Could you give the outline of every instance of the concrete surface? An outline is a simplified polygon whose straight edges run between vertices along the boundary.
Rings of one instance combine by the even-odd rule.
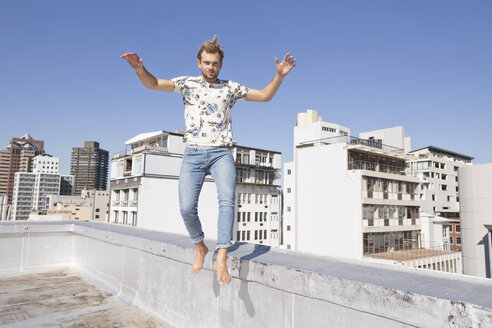
[[[231,248],[228,263],[233,278],[230,286],[219,287],[212,269],[212,252],[206,257],[204,268],[197,276],[191,275],[191,265],[194,258],[194,249],[189,239],[183,236],[107,224],[83,222],[75,223],[23,223],[0,223],[0,272],[21,272],[35,269],[68,266],[87,280],[102,284],[125,302],[157,316],[171,327],[249,327],[260,324],[266,327],[492,327],[492,280],[416,269],[407,269],[361,261],[317,256],[274,249],[264,246],[240,243]],[[207,245],[213,250],[214,240],[206,240]]]
[[[68,268],[31,273],[0,275],[0,327],[52,327],[114,327],[129,328],[140,327],[145,328],[164,327],[164,323],[135,307],[125,304],[112,293],[97,288],[72,272]]]

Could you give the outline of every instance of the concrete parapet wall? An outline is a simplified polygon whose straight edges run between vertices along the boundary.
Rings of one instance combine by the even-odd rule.
[[[492,327],[492,280],[414,269],[410,269],[289,252],[258,245],[239,243],[230,248],[229,267],[233,279],[230,286],[218,286],[212,267],[212,251],[207,255],[203,270],[195,276],[190,273],[194,255],[194,248],[188,237],[106,224],[84,222],[72,223],[25,223],[0,223],[0,273],[63,265],[69,265],[88,279],[103,284],[127,302],[150,312],[174,327],[248,327],[260,324],[265,327],[484,327]],[[216,243],[205,241],[210,248]],[[13,246],[18,250],[9,253]]]

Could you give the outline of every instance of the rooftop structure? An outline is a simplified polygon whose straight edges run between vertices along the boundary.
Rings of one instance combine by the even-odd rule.
[[[83,326],[116,326],[127,327],[143,319],[148,327],[159,326],[159,320],[170,327],[252,327],[260,324],[268,328],[287,327],[445,327],[490,327],[492,323],[492,280],[418,269],[409,269],[330,257],[323,257],[285,251],[261,245],[238,243],[231,248],[227,259],[232,278],[231,285],[220,287],[212,269],[212,253],[206,256],[203,270],[197,275],[192,275],[191,270],[194,257],[194,247],[189,238],[177,235],[108,224],[85,222],[70,223],[66,222],[37,223],[25,222],[0,223],[0,280],[4,287],[0,304],[0,323],[20,327],[67,326],[79,323]],[[49,286],[37,290],[22,284],[23,279],[35,278],[30,284]],[[129,307],[118,305],[114,294]],[[206,238],[205,243],[212,248],[215,241]],[[133,321],[131,313],[138,313]],[[116,312],[108,311],[113,305]]]

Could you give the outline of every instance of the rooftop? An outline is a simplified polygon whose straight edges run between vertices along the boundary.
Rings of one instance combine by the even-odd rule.
[[[458,153],[441,148],[433,146],[429,146],[421,148],[412,151],[409,153],[412,153],[420,151],[426,149],[433,153],[445,155],[449,155],[455,157],[460,158],[466,161],[470,161],[474,159],[474,157],[469,156]]]
[[[492,323],[492,281],[488,279],[417,269],[313,255],[275,249],[259,245],[236,243],[230,250],[228,260],[232,281],[230,285],[222,287],[217,284],[212,267],[212,251],[206,256],[203,270],[196,277],[190,273],[195,250],[188,237],[172,234],[101,223],[87,222],[1,222],[0,227],[0,280],[3,286],[0,296],[0,322],[11,322],[13,326],[32,327],[56,327],[64,314],[70,318],[58,326],[65,327],[73,326],[95,317],[106,325],[114,320],[120,320],[122,327],[132,327],[132,313],[151,326],[165,321],[166,327],[249,327],[260,323],[266,327],[322,327],[329,323],[335,327],[490,327]],[[45,312],[50,304],[56,309],[72,309],[68,311]],[[213,250],[216,241],[206,240],[208,247]],[[114,307],[115,312],[105,310]],[[43,291],[42,286],[51,286]]]
[[[147,313],[123,302],[114,294],[103,288],[99,288],[68,268],[28,273],[17,273],[0,275],[0,285],[3,286],[0,295],[0,326],[10,325],[26,327],[114,327],[127,328],[140,327],[144,328],[159,327],[165,327],[165,324]]]

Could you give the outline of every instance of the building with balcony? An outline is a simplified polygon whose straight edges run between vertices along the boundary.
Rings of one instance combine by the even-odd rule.
[[[417,267],[427,267],[437,261],[444,271],[461,272],[460,254],[439,250],[431,254],[422,250],[424,246],[421,239],[420,201],[418,195],[420,181],[417,177],[407,176],[405,170],[405,163],[409,158],[404,149],[382,143],[378,138],[363,139],[350,136],[350,129],[336,124],[325,122],[318,118],[315,111],[309,110],[298,115],[298,124],[294,129],[294,162],[285,164],[284,179],[284,218],[283,227],[285,248],[322,255],[341,256],[354,259],[369,258],[385,259]],[[449,264],[441,265],[441,261]],[[429,263],[423,262],[424,257]],[[307,121],[304,116],[310,117]]]
[[[421,211],[449,219],[449,228],[450,232],[449,241],[452,250],[461,250],[460,216],[459,187],[458,173],[460,168],[471,165],[472,157],[433,146],[422,148],[409,152],[415,157],[407,162],[407,172],[413,176],[421,178],[421,186],[419,191],[422,207]]]
[[[111,199],[110,222],[150,229],[188,235],[179,211],[178,188],[179,174],[182,158],[186,145],[183,139],[183,134],[163,131],[158,131],[138,135],[125,143],[125,151],[113,157],[111,165]],[[242,241],[278,247],[280,243],[280,214],[281,210],[280,191],[281,154],[274,151],[236,145],[233,149],[233,155],[236,161],[237,176],[235,218],[233,237],[236,241]],[[216,186],[211,177],[207,175],[201,192],[198,211],[205,235],[216,239],[218,210]]]

